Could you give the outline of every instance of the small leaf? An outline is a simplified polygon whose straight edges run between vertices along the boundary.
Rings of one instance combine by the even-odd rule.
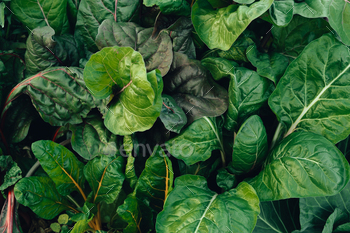
[[[294,5],[294,0],[277,0],[273,2],[269,10],[269,13],[273,22],[274,23],[278,26],[287,26],[291,21],[293,17],[294,9],[293,11]]]
[[[270,154],[265,168],[255,177],[248,182],[254,187],[258,194],[260,201],[266,201],[305,197],[325,196],[334,195],[344,188],[350,178],[350,169],[349,164],[339,150],[329,141],[322,136],[309,132],[302,131],[293,133],[284,139]]]
[[[335,30],[337,32],[341,39],[343,43],[349,46],[350,46],[350,13],[349,15],[350,9],[350,4],[348,1],[344,0],[335,0],[330,2],[328,19],[330,24]]]
[[[162,122],[167,130],[178,133],[180,133],[181,129],[185,126],[187,122],[187,118],[186,115],[182,109],[177,105],[175,101],[171,96],[167,95],[162,95],[163,104],[161,112],[159,117]]]
[[[1,183],[0,190],[3,191],[9,187],[13,185],[19,180],[22,178],[22,172],[20,168],[17,164],[17,163],[13,161],[11,156],[6,156],[2,155],[1,157],[0,155],[0,172],[2,172],[6,171],[6,172],[3,178],[0,179]]]
[[[265,128],[262,121],[259,116],[253,115],[244,122],[236,135],[233,147],[232,160],[231,165],[236,171],[245,173],[250,171],[259,166],[266,157],[268,151],[267,136]]]
[[[123,146],[125,151],[126,151],[128,158],[127,157],[127,162],[125,170],[125,176],[126,180],[129,184],[132,189],[134,189],[136,185],[138,178],[136,174],[134,162],[135,162],[135,157],[132,156],[132,153],[134,144],[132,136],[124,136]]]
[[[68,210],[72,210],[77,212],[70,204],[67,199],[59,194],[55,187],[55,183],[51,179],[47,177],[33,177],[27,177],[22,179],[16,184],[14,189],[16,200],[23,205],[28,207],[41,218],[45,219],[50,220],[52,219],[63,211]]]
[[[228,191],[233,188],[233,187],[237,185],[237,179],[234,174],[229,173],[226,169],[222,168],[218,170],[218,173],[216,177],[216,182],[219,187],[226,191]]]
[[[178,229],[188,232],[252,232],[256,222],[259,211],[259,200],[253,188],[245,182],[241,182],[237,188],[219,195],[208,188],[206,179],[200,176],[184,175],[176,179],[174,189],[170,194],[165,204],[164,210],[157,215],[156,228],[156,232],[178,232]]]
[[[162,13],[167,14],[181,15],[186,16],[190,15],[191,11],[191,7],[189,3],[185,0],[144,0],[143,3],[145,6],[150,7],[154,6],[155,5],[159,6],[160,9]]]
[[[119,156],[118,157],[112,156],[107,156],[99,156],[90,161],[85,165],[84,170],[84,174],[87,181],[88,181],[93,193],[93,198],[92,203],[98,203],[104,201],[108,204],[112,203],[117,197],[122,187],[123,182],[125,178],[124,173],[124,161],[123,157]]]
[[[50,229],[51,228],[53,232],[55,232],[59,233],[61,229],[61,227],[59,223],[51,223],[50,225]]]
[[[165,145],[169,153],[178,159],[182,159],[187,165],[192,165],[200,161],[204,161],[208,159],[211,155],[212,151],[218,149],[222,149],[222,144],[220,128],[218,126],[215,118],[209,118],[205,117],[195,121],[185,129],[177,136],[167,141]]]
[[[118,215],[121,216],[122,219],[128,223],[127,227],[123,229],[123,232],[127,233],[142,232],[140,226],[141,221],[142,217],[140,211],[136,197],[132,195],[129,195],[128,198],[124,201],[123,205],[119,206],[117,210]]]
[[[84,199],[86,199],[85,195],[83,191],[84,187],[85,179],[83,172],[84,164],[77,159],[73,153],[63,146],[54,142],[47,140],[43,140],[32,143],[32,150],[35,156],[40,162],[41,166],[53,181],[55,183],[57,190],[60,194],[64,196],[69,194],[74,191],[80,192]]]
[[[61,214],[58,219],[58,223],[62,225],[65,224],[67,224],[69,220],[69,216],[66,214]]]

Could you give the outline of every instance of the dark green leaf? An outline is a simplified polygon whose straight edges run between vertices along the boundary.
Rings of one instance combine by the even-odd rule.
[[[32,144],[32,150],[36,158],[39,160],[42,167],[45,171],[48,174],[55,184],[58,192],[62,195],[67,195],[74,191],[79,191],[85,199],[85,195],[83,191],[84,187],[85,178],[83,172],[84,164],[77,159],[73,153],[63,146],[54,142],[46,140],[42,140],[36,142]]]
[[[294,132],[284,139],[270,154],[265,168],[256,177],[248,182],[254,187],[258,194],[260,201],[267,201],[284,199],[289,198],[324,196],[334,195],[344,188],[350,178],[350,169],[349,164],[339,150],[329,141],[322,136],[309,132]]]
[[[165,145],[169,153],[178,159],[182,159],[187,165],[192,165],[200,161],[204,161],[210,158],[212,151],[218,149],[223,150],[221,134],[221,129],[217,123],[217,119],[204,117],[195,121],[185,129],[177,136],[167,141]]]
[[[231,189],[237,185],[237,180],[235,176],[227,171],[226,169],[222,168],[218,170],[218,173],[216,177],[216,181],[218,186],[224,190],[227,191]]]
[[[32,30],[38,27],[42,27],[49,26],[54,29],[57,35],[63,34],[69,31],[69,26],[68,19],[66,14],[67,4],[67,0],[58,1],[54,0],[41,0],[33,1],[11,0],[11,9],[16,17],[30,30]]]
[[[230,5],[227,7],[215,10],[207,0],[198,0],[193,4],[191,17],[195,29],[202,41],[211,49],[218,48],[222,50],[228,50],[239,36],[253,20],[262,15],[265,11],[269,9],[273,1],[274,0],[261,0],[252,4],[249,7],[245,5]]]
[[[144,0],[143,3],[145,6],[150,7],[154,6],[155,5],[159,6],[160,10],[165,14],[171,14],[187,16],[190,15],[191,11],[191,8],[189,3],[185,0]]]
[[[291,21],[292,20],[294,11],[293,12],[294,4],[294,0],[277,0],[273,2],[269,10],[270,15],[273,22],[274,23],[278,26],[287,26]]]
[[[288,130],[286,135],[290,134],[297,128],[317,133],[323,135],[334,143],[336,143],[346,138],[350,132],[350,102],[349,98],[350,88],[350,55],[348,49],[331,35],[327,34],[310,43],[303,51],[298,58],[291,63],[272,94],[269,99],[269,105],[281,123],[285,125]]]
[[[289,59],[283,55],[278,53],[273,52],[271,53],[262,53],[258,51],[255,45],[251,46],[247,49],[247,57],[251,64],[257,68],[257,72],[260,76],[268,78],[276,84],[277,84],[279,80],[283,75],[289,64]]]
[[[93,193],[92,203],[98,203],[104,200],[107,204],[111,204],[117,197],[122,187],[123,182],[125,178],[124,173],[124,169],[125,163],[123,157],[119,156],[118,157],[112,156],[108,156],[104,155],[95,158],[87,163],[84,168],[84,174],[87,181],[88,181]]]
[[[40,217],[48,220],[52,219],[63,211],[66,210],[70,210],[77,211],[72,207],[71,207],[67,199],[59,194],[55,187],[55,183],[51,179],[47,177],[30,177],[22,179],[16,184],[14,189],[16,200],[23,205],[28,207],[35,213]]]
[[[231,165],[236,171],[245,173],[249,172],[255,168],[260,166],[262,162],[266,157],[268,151],[267,136],[265,128],[262,121],[259,116],[253,115],[246,120],[242,125],[238,132],[233,145],[232,161]]]
[[[236,67],[240,66],[235,62],[231,61],[224,58],[218,57],[209,57],[202,60],[201,59],[201,64],[207,68],[208,69],[215,80],[219,80],[224,77],[234,77],[235,70],[235,66]]]
[[[93,97],[87,89],[83,80],[81,69],[70,67],[56,67],[54,68],[50,68],[26,79],[13,88],[5,104],[4,110],[10,107],[12,101],[22,93],[24,93],[30,96],[35,107],[38,111],[44,121],[56,126],[61,126],[67,123],[76,124],[83,122],[81,118],[86,116],[92,108],[97,106],[102,107],[102,101],[94,99]]]
[[[102,22],[106,19],[112,19],[117,22],[126,22],[130,20],[137,11],[139,7],[140,1],[138,0],[105,0],[101,1],[89,0],[81,0],[78,10],[77,21],[75,35],[80,39],[85,42],[86,47],[93,52],[97,51],[97,47],[95,43],[95,39],[98,33],[98,29]]]
[[[245,182],[241,182],[237,188],[219,195],[208,188],[206,178],[199,176],[185,175],[175,179],[175,188],[170,194],[165,204],[164,210],[157,216],[156,228],[157,232],[176,232],[180,229],[185,232],[252,232],[256,222],[259,211],[259,200],[253,188]]]
[[[141,54],[144,60],[148,72],[158,68],[161,72],[162,76],[166,75],[170,68],[173,59],[172,42],[170,37],[166,31],[161,31],[159,35],[155,38],[152,37],[153,28],[143,28],[134,23],[128,22],[123,22],[117,23],[111,19],[105,19],[99,27],[96,39],[96,44],[100,50],[105,47],[111,47],[115,46],[124,47],[130,47]]]
[[[181,160],[177,161],[179,165],[180,175],[190,174],[195,175],[200,175],[207,178],[215,171],[216,171],[221,164],[221,159],[219,154],[213,154],[210,158],[205,161],[201,162],[198,162],[192,165],[186,165],[186,163]]]
[[[1,184],[0,189],[2,191],[13,185],[19,180],[22,178],[22,172],[17,163],[13,161],[11,156],[6,156],[2,155],[1,157],[0,155],[0,172],[6,172],[4,177],[0,179]]]
[[[187,118],[186,115],[182,109],[177,105],[175,101],[171,96],[167,95],[162,95],[163,103],[162,109],[159,117],[162,122],[167,130],[173,132],[180,133],[181,129],[185,126],[187,122]]]
[[[117,143],[117,136],[114,135],[104,126],[103,121],[100,116],[93,116],[93,117],[85,119],[83,123],[76,125],[70,125],[69,128],[72,132],[72,136],[71,141],[72,147],[79,155],[88,160],[90,160],[99,155],[114,156],[119,149]]]
[[[254,229],[253,233],[289,233],[296,229],[300,229],[299,216],[298,199],[289,199],[287,200],[263,202],[260,203],[260,208],[261,212],[258,216],[256,227]]]
[[[204,116],[213,117],[221,115],[227,110],[228,100],[227,91],[215,82],[212,79],[209,75],[208,71],[201,65],[199,61],[189,59],[185,54],[175,53],[172,67],[168,74],[164,78],[164,89],[174,98],[177,103],[185,112],[188,118],[188,123],[191,123],[195,120]]]
[[[350,136],[347,137],[347,138],[337,144],[338,149],[343,153],[346,158],[349,158],[350,152]]]
[[[332,26],[339,35],[343,43],[347,45],[350,45],[350,13],[349,15],[350,9],[350,4],[348,1],[334,0],[335,1],[331,1],[329,8],[329,15],[328,17],[330,25]]]
[[[123,229],[123,233],[129,233],[142,232],[140,226],[141,221],[142,217],[136,197],[132,195],[129,195],[127,199],[125,200],[123,205],[119,206],[117,210],[118,215],[126,222],[128,223],[127,227]]]
[[[4,28],[5,22],[5,12],[4,10],[6,6],[4,2],[1,2],[0,5],[0,25],[3,29]]]

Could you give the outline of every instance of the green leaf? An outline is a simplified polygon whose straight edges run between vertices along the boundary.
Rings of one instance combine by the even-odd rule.
[[[273,2],[269,10],[269,13],[273,22],[274,23],[278,26],[287,26],[291,21],[292,20],[294,11],[293,12],[294,4],[294,0],[277,0]]]
[[[124,136],[123,143],[124,150],[126,151],[128,157],[127,158],[127,162],[125,170],[125,176],[126,180],[129,184],[132,189],[134,189],[137,182],[138,178],[136,174],[135,167],[134,168],[135,157],[132,156],[132,153],[134,144],[132,136]]]
[[[241,67],[239,67],[230,73],[231,79],[229,85],[229,102],[228,111],[225,116],[225,128],[230,130],[237,131],[239,126],[250,116],[256,114],[259,109],[266,103],[271,93],[273,88],[273,84],[268,80],[260,76],[254,71]]]
[[[236,62],[230,61],[224,58],[218,57],[209,57],[202,60],[201,59],[201,64],[204,66],[208,69],[215,80],[219,80],[224,77],[234,77],[235,70],[236,69],[234,68],[239,66]]]
[[[155,38],[152,37],[153,28],[143,28],[132,22],[116,22],[111,19],[107,19],[102,22],[98,30],[98,33],[95,40],[97,45],[100,50],[105,47],[111,47],[115,46],[124,47],[130,47],[141,54],[144,60],[148,72],[158,68],[161,72],[162,76],[166,75],[170,68],[173,59],[172,42],[170,37],[166,31],[161,31],[159,35]]]
[[[277,84],[279,80],[283,75],[289,64],[289,59],[283,55],[278,53],[273,52],[271,53],[263,53],[258,51],[255,45],[251,46],[247,49],[247,57],[251,64],[257,68],[257,72],[260,76],[265,77]]]
[[[88,0],[81,0],[78,10],[77,21],[75,33],[78,39],[84,41],[86,46],[90,51],[95,52],[98,50],[95,43],[95,39],[98,33],[98,29],[99,27],[105,19],[112,19],[117,22],[126,22],[130,20],[137,11],[139,7],[140,1],[138,0],[106,0],[102,1]]]
[[[143,3],[145,6],[150,7],[154,6],[155,5],[159,6],[160,9],[162,13],[167,14],[171,14],[187,16],[190,15],[191,11],[191,8],[189,3],[185,0],[144,0]]]
[[[50,220],[52,219],[63,211],[67,210],[71,210],[76,211],[70,205],[67,199],[59,194],[55,187],[55,183],[51,179],[47,177],[36,177],[27,177],[22,179],[16,184],[14,189],[16,200],[21,204],[28,207],[36,214],[41,218]]]
[[[230,5],[227,7],[215,10],[207,0],[198,0],[193,4],[191,17],[195,29],[202,41],[211,49],[218,48],[222,50],[228,50],[239,36],[253,20],[257,18],[270,8],[273,0],[261,0],[249,6],[243,5]]]
[[[270,154],[265,168],[255,177],[248,182],[254,187],[258,194],[260,201],[268,201],[290,198],[325,196],[334,195],[344,188],[350,178],[350,169],[349,164],[339,150],[329,141],[322,136],[309,132],[294,132],[284,139]]]
[[[218,173],[216,177],[216,182],[219,187],[226,191],[230,190],[231,189],[237,185],[237,180],[236,176],[228,172],[226,169],[222,168],[218,170]]]
[[[164,88],[167,94],[171,95],[186,114],[188,119],[188,123],[191,123],[195,120],[204,116],[213,117],[219,116],[227,110],[228,100],[227,91],[217,83],[213,81],[208,72],[200,63],[199,61],[189,59],[186,55],[179,53],[175,53],[172,67],[168,74],[164,78]]]
[[[296,229],[300,229],[299,216],[299,210],[298,205],[299,207],[298,199],[290,199],[286,200],[275,201],[263,202],[260,203],[260,208],[261,212],[258,216],[256,227],[254,229],[253,233],[289,233]]]
[[[35,156],[40,162],[41,166],[53,181],[55,183],[57,190],[60,194],[64,196],[69,194],[74,191],[79,191],[85,199],[85,195],[83,191],[84,187],[85,178],[83,172],[84,164],[77,159],[73,153],[63,146],[54,142],[47,140],[40,140],[42,141],[37,141],[32,144],[32,150]]]
[[[145,131],[152,127],[160,113],[162,105],[161,93],[163,89],[163,83],[160,76],[160,72],[155,70],[147,74],[144,62],[141,54],[128,47],[115,47],[107,47],[92,55],[85,67],[84,72],[84,79],[87,86],[96,98],[105,98],[112,94],[119,95],[118,98],[114,98],[111,103],[111,106],[105,117],[104,125],[113,133],[119,135],[129,135],[137,131]]]
[[[292,20],[287,27],[274,27],[270,30],[274,38],[272,46],[274,49],[274,51],[281,53],[289,58],[294,59],[299,56],[299,55],[308,44],[312,41],[320,37],[324,34],[329,32],[330,25],[323,19],[307,19],[301,16],[295,15]]]
[[[171,96],[167,95],[162,95],[163,104],[161,112],[159,117],[162,122],[167,130],[173,132],[180,133],[181,129],[187,124],[187,119],[186,115],[182,109],[177,105],[175,101]]]
[[[86,88],[85,84],[83,80],[81,69],[70,67],[56,67],[54,68],[50,68],[26,79],[21,82],[14,87],[9,95],[5,105],[3,113],[11,106],[11,102],[21,94],[24,93],[30,96],[34,106],[38,111],[43,120],[55,126],[61,126],[67,123],[78,124],[82,122],[82,117],[86,117],[91,109],[97,106],[102,107],[103,101],[95,99]]]
[[[338,226],[345,223],[345,222],[349,222],[350,214],[350,202],[349,198],[350,192],[350,183],[348,183],[342,191],[336,195],[324,197],[304,198],[300,199],[300,219],[302,230],[302,232],[321,232],[325,225],[327,225],[327,220],[331,221],[330,217],[333,215],[333,221],[336,215],[343,213],[345,216],[345,220],[340,219],[334,222],[334,229]],[[333,213],[336,209],[338,213]]]
[[[0,170],[2,173],[6,171],[6,172],[3,178],[0,179],[1,184],[0,189],[2,191],[13,185],[19,180],[22,178],[22,172],[20,168],[17,164],[17,163],[13,161],[11,156],[8,156],[0,155]]]
[[[103,121],[100,116],[92,116],[92,117],[85,119],[83,123],[76,125],[70,125],[69,128],[72,132],[72,136],[71,140],[72,148],[81,156],[85,159],[90,160],[99,155],[114,156],[118,152],[117,143],[117,136],[114,135],[104,126]]]
[[[154,149],[154,150],[151,156],[146,160],[145,168],[142,172],[137,182],[134,192],[135,197],[143,202],[157,212],[159,212],[162,210],[164,203],[172,189],[173,184],[174,174],[171,161],[158,144]]]
[[[30,30],[32,30],[38,27],[42,27],[49,26],[54,29],[57,35],[63,34],[69,31],[69,26],[68,19],[66,14],[67,6],[67,0],[58,1],[52,0],[23,1],[21,0],[11,0],[11,9],[15,16]]]
[[[350,3],[347,1],[335,0],[330,2],[328,20],[329,18],[329,22],[332,27],[339,35],[343,43],[347,45],[350,45],[350,13],[349,15],[350,9]]]
[[[107,156],[103,155],[95,158],[87,163],[84,168],[84,173],[85,177],[89,184],[91,188],[93,193],[92,203],[98,203],[104,200],[107,204],[111,204],[117,197],[122,187],[125,178],[124,173],[124,168],[125,164],[122,156],[114,157],[116,156]]]
[[[1,2],[0,5],[0,25],[3,29],[4,28],[5,22],[5,12],[4,10],[6,6],[4,2]]]
[[[71,233],[82,233],[89,229],[90,229],[89,225],[88,223],[93,219],[93,215],[90,219],[84,219],[77,221],[72,230]]]
[[[266,157],[268,151],[267,136],[265,128],[262,121],[259,116],[253,115],[246,120],[242,125],[237,134],[234,141],[232,157],[232,161],[231,165],[236,171],[245,173],[249,172],[260,165]]]
[[[187,232],[252,232],[256,222],[259,211],[259,200],[253,188],[245,182],[241,182],[237,188],[219,195],[208,188],[206,178],[199,176],[185,175],[175,179],[175,188],[169,196],[165,204],[164,210],[157,216],[156,228],[157,232],[176,232],[180,229]]]
[[[59,233],[61,229],[61,227],[59,223],[55,222],[56,223],[52,223],[50,224],[50,228],[51,228],[53,232],[55,232]]]
[[[169,140],[165,144],[166,148],[171,155],[178,159],[182,159],[187,165],[192,165],[200,161],[204,161],[210,158],[212,151],[218,149],[222,149],[221,129],[218,124],[216,118],[210,118],[204,117],[195,121],[185,129],[177,136]]]
[[[218,169],[218,167],[222,164],[221,159],[219,154],[213,154],[210,158],[205,161],[201,162],[198,162],[192,165],[188,165],[184,162],[182,160],[178,160],[179,169],[180,171],[180,175],[190,174],[195,175],[200,175],[206,178],[207,178]]]
[[[79,59],[83,56],[79,56],[81,52],[78,47],[79,47],[73,36],[68,34],[60,36],[55,36],[55,31],[50,27],[46,26],[41,28],[36,28],[32,30],[27,40],[26,47],[27,49],[25,55],[26,67],[28,74],[35,74],[41,71],[51,67],[58,66],[79,66]]]
[[[329,6],[331,2],[331,0],[308,0],[300,1],[295,0],[294,7],[293,9],[294,13],[302,16],[306,18],[310,18],[327,17],[328,15],[329,10]]]
[[[350,55],[347,47],[342,44],[331,35],[327,34],[309,44],[303,51],[298,58],[291,63],[272,94],[269,99],[269,106],[277,116],[278,120],[288,128],[286,135],[290,134],[297,128],[321,134],[334,143],[336,143],[346,138],[350,132],[350,102],[348,97],[350,88]]]
[[[347,137],[347,138],[337,144],[338,149],[343,153],[346,158],[349,158],[350,152],[350,136]]]
[[[69,216],[66,214],[61,214],[58,218],[58,223],[64,225],[62,224],[67,224],[69,220]]]
[[[122,205],[118,207],[117,212],[120,217],[126,222],[128,223],[127,227],[123,229],[123,233],[129,233],[142,232],[140,226],[140,222],[141,224],[142,217],[136,197],[132,195],[129,195]]]

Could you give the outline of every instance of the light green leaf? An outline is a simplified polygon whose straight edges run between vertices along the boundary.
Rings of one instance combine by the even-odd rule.
[[[234,141],[232,157],[232,161],[231,165],[236,171],[245,173],[249,172],[255,168],[260,166],[262,162],[266,157],[268,151],[267,136],[265,128],[262,121],[259,116],[253,115],[246,120],[242,125],[237,134]]]
[[[127,162],[125,170],[125,176],[126,180],[129,184],[132,189],[134,189],[137,182],[138,178],[136,174],[135,167],[134,168],[135,157],[133,157],[132,153],[134,144],[132,136],[124,136],[123,141],[123,146],[127,156]]]
[[[88,223],[93,219],[93,215],[90,219],[86,219],[80,220],[79,221],[75,223],[74,227],[71,232],[72,233],[83,233],[87,230],[90,229],[89,225]]]
[[[253,20],[262,15],[265,11],[269,9],[273,1],[274,0],[261,0],[249,6],[243,5],[230,5],[227,7],[215,10],[207,0],[198,0],[193,4],[191,17],[195,29],[202,41],[211,49],[218,48],[222,50],[228,50],[239,36]]]
[[[309,132],[294,132],[284,139],[270,154],[265,168],[255,177],[248,182],[254,187],[258,194],[260,201],[267,201],[291,198],[309,197],[334,195],[344,188],[350,178],[350,169],[349,164],[339,150],[329,141],[322,136]]]
[[[171,14],[187,16],[190,15],[191,11],[191,8],[189,3],[185,0],[144,0],[143,3],[145,6],[150,7],[154,6],[155,5],[159,6],[160,9],[162,13],[167,14]]]
[[[55,1],[57,0],[41,0],[33,1],[11,0],[11,9],[16,17],[30,30],[32,30],[38,27],[42,27],[49,26],[54,29],[57,35],[63,34],[69,31],[69,24],[67,16],[67,0]]]
[[[327,34],[309,44],[303,51],[298,58],[291,63],[272,94],[269,99],[269,105],[281,123],[285,125],[288,130],[286,135],[290,134],[297,128],[317,133],[323,135],[334,143],[336,143],[344,139],[349,135],[350,131],[350,53],[348,48],[335,39],[331,34]]]
[[[157,215],[156,228],[157,232],[201,232],[252,232],[256,222],[259,211],[259,200],[253,188],[245,182],[241,182],[237,188],[219,195],[208,188],[206,178],[199,176],[185,175],[175,179],[175,187],[165,203],[164,210]]]
[[[84,168],[84,175],[90,186],[92,190],[93,194],[92,203],[98,203],[104,200],[107,204],[111,204],[118,196],[125,178],[124,173],[124,168],[125,164],[124,160],[122,156],[108,156],[104,155],[95,158],[87,163]]]
[[[234,78],[235,68],[240,66],[235,62],[219,57],[209,57],[202,60],[201,59],[201,64],[208,69],[215,80],[219,80],[224,77],[230,77]]]
[[[0,5],[0,25],[3,29],[4,28],[5,22],[5,14],[4,10],[6,6],[4,2],[1,2]]]
[[[180,133],[181,129],[187,124],[187,119],[186,115],[182,109],[177,105],[175,101],[171,96],[167,95],[163,94],[165,95],[162,95],[163,104],[161,112],[159,117],[162,122],[167,130],[173,132]]]
[[[345,0],[334,0],[330,2],[329,11],[329,17],[328,15],[329,22],[332,27],[339,35],[343,43],[349,46],[350,44],[350,2]]]
[[[59,233],[61,231],[61,227],[59,223],[55,222],[56,223],[52,223],[50,224],[50,228],[51,228],[53,232],[55,232]]]
[[[71,144],[73,149],[81,156],[85,159],[90,160],[99,155],[113,156],[117,154],[118,150],[117,140],[117,136],[114,135],[104,126],[103,121],[100,116],[92,116],[92,117],[85,119],[83,123],[79,124],[69,125],[69,128],[72,132]]]
[[[309,0],[299,1],[295,0],[294,9],[293,8],[294,13],[302,16],[306,18],[311,18],[328,17],[329,7],[331,0]]]
[[[69,216],[66,214],[61,214],[58,218],[58,223],[64,225],[62,224],[67,224],[69,220]]]
[[[160,34],[155,37],[152,36],[153,28],[143,28],[132,22],[121,22],[117,23],[111,19],[107,19],[102,22],[98,30],[98,33],[95,40],[97,45],[100,50],[105,47],[111,47],[115,46],[124,47],[130,47],[141,54],[144,60],[146,66],[147,72],[157,69],[161,71],[162,76],[166,75],[170,68],[173,58],[172,42],[170,37],[166,31],[161,31]]]
[[[286,26],[289,24],[293,17],[294,9],[293,11],[294,5],[294,0],[275,0],[272,4],[269,10],[269,13],[273,22],[274,23],[278,26]]]
[[[204,161],[208,159],[211,155],[211,151],[218,149],[222,149],[221,129],[218,125],[216,118],[204,117],[195,121],[185,129],[177,136],[167,141],[165,145],[169,153],[178,159],[182,159],[187,165],[192,165],[200,161]]]
[[[32,144],[32,150],[35,156],[40,162],[41,166],[53,181],[55,183],[57,191],[64,196],[69,194],[74,191],[80,192],[82,196],[86,199],[85,195],[83,191],[84,187],[85,179],[83,172],[84,164],[77,159],[73,153],[63,146],[54,142],[47,140],[40,140],[42,141],[37,141]]]
[[[46,219],[50,220],[52,219],[63,211],[67,210],[71,210],[76,211],[70,204],[67,199],[59,194],[55,187],[55,183],[48,177],[27,177],[22,179],[15,185],[14,189],[16,200],[23,205],[28,207],[35,213],[40,217]]]

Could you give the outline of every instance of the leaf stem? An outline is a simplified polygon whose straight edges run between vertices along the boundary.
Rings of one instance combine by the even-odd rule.
[[[69,195],[67,195],[67,197],[72,203],[76,205],[77,208],[81,208],[77,202]]]
[[[274,135],[272,140],[270,150],[272,150],[276,144],[280,137],[283,129],[283,127],[282,123],[279,123],[277,127]]]
[[[25,177],[29,177],[33,175],[33,174],[40,165],[40,163],[38,159],[36,162],[30,169],[27,173]]]

